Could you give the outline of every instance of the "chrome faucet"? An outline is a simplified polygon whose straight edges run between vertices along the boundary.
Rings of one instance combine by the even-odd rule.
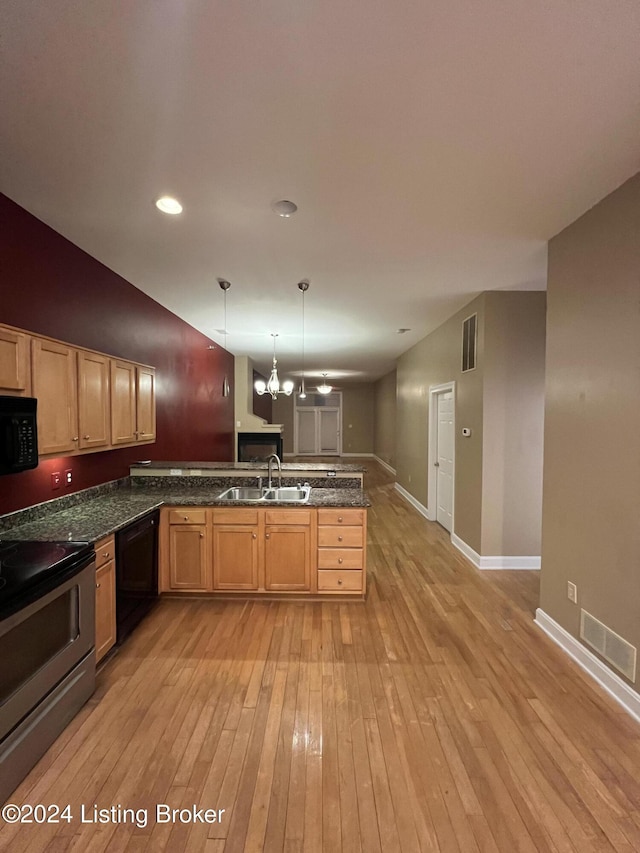
[[[268,458],[268,488],[271,489],[272,487],[272,464],[274,460],[277,464],[278,473],[279,477],[279,486],[282,487],[282,478],[281,461],[277,454],[273,453]]]

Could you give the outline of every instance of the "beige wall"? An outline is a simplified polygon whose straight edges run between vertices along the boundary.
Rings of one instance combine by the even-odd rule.
[[[429,388],[452,380],[456,381],[456,427],[455,533],[477,552],[481,553],[482,465],[482,387],[484,336],[484,310],[485,296],[481,295],[437,329],[401,356],[397,366],[397,419],[396,438],[397,482],[426,507],[428,502],[428,444]],[[462,320],[474,313],[478,313],[478,368],[462,375],[461,368]],[[473,436],[462,440],[459,433],[461,427],[471,427]]]
[[[375,383],[374,388],[374,452],[377,457],[388,464],[392,469],[396,468],[396,370],[393,370]]]
[[[480,556],[540,556],[544,389],[545,294],[540,292],[489,292],[482,294],[401,357],[397,369],[397,481],[421,503],[428,507],[428,479],[431,474],[428,449],[429,387],[452,381],[456,383],[455,427],[455,484],[454,533]],[[478,316],[477,369],[461,373],[462,321],[475,312]],[[470,428],[471,437],[462,437],[462,428]]]
[[[363,383],[342,387],[343,423],[343,453],[364,454],[372,454],[374,445],[374,383]],[[284,425],[284,454],[294,454],[294,395],[290,397],[280,396],[273,404],[273,421]]]
[[[554,238],[549,245],[548,305],[542,567],[540,608],[577,638],[581,606],[638,648],[640,643],[640,368],[640,174],[634,177]],[[567,600],[567,580],[578,584],[578,607]]]
[[[342,419],[343,425],[342,450],[343,454],[372,454],[374,450],[374,433],[375,391],[373,383],[364,383],[360,384],[344,386],[342,390]]]
[[[546,294],[542,292],[487,292],[485,306],[485,345],[484,352],[482,554],[501,555],[539,556],[541,552],[541,534],[545,363]]]

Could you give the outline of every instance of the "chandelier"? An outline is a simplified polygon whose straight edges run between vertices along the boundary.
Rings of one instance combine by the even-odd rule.
[[[277,372],[276,343],[277,333],[272,333],[273,341],[273,358],[271,374],[267,383],[262,380],[257,380],[254,386],[257,394],[261,396],[266,393],[270,394],[273,400],[277,400],[279,394],[284,394],[289,397],[292,394],[294,387],[293,381],[289,380],[284,381],[281,388]]]

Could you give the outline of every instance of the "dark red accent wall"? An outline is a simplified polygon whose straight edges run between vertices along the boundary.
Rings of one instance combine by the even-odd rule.
[[[130,462],[141,459],[223,461],[233,460],[234,423],[233,418],[233,356],[217,345],[214,350],[207,350],[212,341],[0,193],[0,322],[46,335],[80,346],[157,367],[157,442],[149,445],[42,462],[34,471],[0,477],[0,514],[128,475]],[[50,490],[50,472],[71,467],[74,480],[72,487]],[[231,384],[231,396],[222,398],[222,384],[225,370]]]

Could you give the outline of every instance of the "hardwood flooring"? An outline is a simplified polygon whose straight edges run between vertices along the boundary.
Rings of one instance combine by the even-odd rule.
[[[533,624],[539,582],[536,572],[477,572],[450,544],[445,530],[419,516],[393,489],[390,476],[369,459],[365,485],[373,504],[369,517],[369,585],[365,604],[164,600],[99,674],[97,692],[10,799],[16,803],[71,805],[74,820],[54,825],[1,825],[0,851],[70,851],[228,853],[239,851],[363,851],[443,851],[447,853],[640,851],[640,728]],[[220,823],[156,822],[157,803],[179,808],[225,809]],[[80,823],[81,805],[90,816],[95,807],[147,810],[148,822]]]

